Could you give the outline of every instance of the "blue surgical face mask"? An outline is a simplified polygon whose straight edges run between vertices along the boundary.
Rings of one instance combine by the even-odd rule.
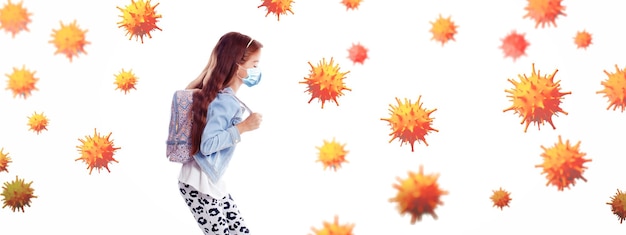
[[[250,87],[257,85],[260,81],[262,76],[261,72],[259,68],[248,68],[247,71],[248,76],[242,79],[244,84]]]

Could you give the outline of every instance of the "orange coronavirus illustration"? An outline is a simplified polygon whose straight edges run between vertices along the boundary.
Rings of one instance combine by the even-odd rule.
[[[509,207],[509,204],[511,200],[510,193],[501,188],[497,190],[493,190],[493,194],[490,198],[493,203],[493,207],[498,207],[502,210],[505,206]]]
[[[12,161],[12,159],[7,155],[10,153],[4,153],[4,148],[0,148],[0,172],[5,171],[5,172],[9,172],[8,170],[8,166]]]
[[[292,10],[291,5],[294,1],[292,0],[262,0],[263,2],[262,4],[258,6],[258,8],[265,7],[266,7],[267,12],[266,17],[271,13],[275,14],[277,17],[278,22],[280,19],[280,15],[286,15],[288,11],[292,14],[294,14]]]
[[[408,214],[412,215],[411,224],[415,224],[417,221],[421,221],[423,214],[429,214],[436,220],[438,217],[434,210],[439,206],[443,204],[441,197],[448,194],[448,192],[440,188],[437,181],[440,174],[431,174],[425,175],[421,165],[418,173],[412,172],[408,173],[408,178],[404,179],[397,177],[399,184],[394,184],[393,187],[398,190],[397,195],[389,200],[398,204],[397,207],[401,215]]]
[[[356,224],[339,224],[339,220],[338,216],[334,216],[334,222],[332,223],[325,221],[323,223],[323,227],[319,229],[312,227],[312,229],[314,233],[313,235],[353,235],[353,229],[355,225]]]
[[[306,91],[312,96],[308,103],[309,103],[316,98],[321,101],[321,108],[323,109],[326,101],[333,101],[339,106],[337,99],[338,97],[343,95],[344,90],[350,91],[351,89],[345,86],[344,80],[349,71],[344,72],[340,71],[340,66],[334,63],[332,56],[328,63],[324,58],[315,66],[309,62],[308,63],[311,67],[310,73],[308,77],[305,77],[305,81],[298,82],[301,84],[306,84],[308,87]]]
[[[10,182],[5,182],[2,188],[3,204],[3,208],[10,207],[13,212],[21,210],[24,213],[24,207],[26,206],[30,207],[31,199],[38,197],[34,195],[34,190],[30,185],[34,182],[25,183],[25,179],[20,179],[17,175],[15,180]]]
[[[527,14],[522,18],[530,18],[535,21],[535,28],[538,28],[540,24],[543,28],[546,24],[550,25],[551,24],[556,28],[556,19],[559,15],[566,16],[565,12],[564,14],[565,7],[561,5],[562,0],[528,0],[528,4],[525,8]]]
[[[431,39],[440,42],[442,46],[447,42],[451,40],[454,41],[454,37],[457,32],[456,30],[459,26],[455,25],[450,16],[448,18],[444,18],[440,15],[434,22],[430,22],[432,26],[430,31],[433,35]]]
[[[90,175],[95,167],[99,173],[101,168],[105,168],[109,172],[108,164],[112,162],[118,162],[114,157],[114,152],[121,148],[115,147],[113,141],[109,139],[112,133],[106,136],[102,136],[94,130],[94,136],[86,136],[85,139],[79,139],[82,145],[77,146],[79,152],[81,156],[75,160],[81,160],[86,163],[89,170]]]
[[[122,68],[121,72],[115,75],[115,80],[114,84],[117,86],[116,91],[118,89],[122,91],[126,94],[132,89],[136,89],[135,85],[136,85],[138,79],[132,71],[132,69],[128,71],[123,70]]]
[[[580,48],[587,49],[588,46],[592,44],[592,35],[584,30],[583,31],[579,31],[574,38],[574,41],[577,46],[577,48]]]
[[[526,54],[526,49],[530,44],[525,38],[525,34],[521,34],[516,32],[517,31],[513,31],[502,39],[502,44],[500,47],[504,53],[504,57],[511,57],[515,61],[520,57]]]
[[[11,90],[13,94],[13,97],[20,96],[25,99],[29,97],[34,90],[39,90],[35,86],[39,79],[35,77],[35,71],[31,71],[22,66],[22,68],[13,67],[13,73],[5,75],[9,78],[8,81],[7,90]]]
[[[83,48],[91,42],[86,41],[86,34],[87,30],[83,30],[78,27],[76,20],[73,21],[73,22],[67,25],[63,24],[63,22],[60,22],[60,29],[54,29],[52,35],[53,39],[48,42],[53,44],[57,49],[54,54],[63,54],[72,62],[73,57],[77,57],[80,53],[87,54],[87,52]]]
[[[508,79],[515,87],[505,91],[513,104],[503,112],[513,111],[523,118],[521,124],[525,124],[524,132],[526,132],[531,123],[535,123],[540,131],[540,126],[547,122],[551,125],[553,129],[557,129],[553,123],[552,117],[561,113],[567,115],[568,113],[562,110],[560,106],[563,96],[571,94],[571,92],[560,92],[560,81],[554,81],[555,74],[557,73],[558,69],[550,75],[541,76],[540,71],[536,71],[533,62],[531,76],[522,75],[518,75],[519,81]]]
[[[30,13],[22,6],[23,2],[21,1],[18,3],[12,3],[11,0],[8,0],[8,3],[3,6],[3,8],[0,8],[0,28],[6,32],[11,34],[14,39],[16,34],[22,31],[29,31],[28,25],[31,21],[30,17],[32,14]]]
[[[31,128],[28,130],[32,130],[38,134],[43,130],[47,130],[47,126],[49,121],[47,117],[43,113],[38,113],[36,112],[29,117],[28,118],[28,126]]]
[[[342,163],[346,163],[349,162],[345,159],[348,152],[345,148],[345,144],[341,144],[334,140],[330,141],[324,140],[322,146],[316,147],[319,151],[318,158],[317,162],[322,162],[324,169],[330,168],[336,171],[339,167],[340,168]]]
[[[585,159],[586,153],[581,152],[579,148],[580,146],[580,141],[575,145],[571,146],[568,139],[564,144],[560,135],[558,141],[554,146],[548,148],[541,146],[544,152],[540,155],[543,159],[543,163],[535,166],[538,168],[543,168],[542,174],[546,174],[547,181],[546,186],[552,185],[557,187],[558,191],[563,191],[564,188],[569,188],[570,185],[575,185],[575,179],[581,179],[586,182],[587,181],[582,175],[584,171],[587,167],[583,166],[585,162],[590,162],[592,159]]]
[[[611,209],[613,213],[617,216],[620,222],[621,225],[625,219],[626,221],[626,193],[623,192],[618,189],[616,194],[615,195],[611,197],[611,201],[606,203],[611,206]]]
[[[614,111],[619,107],[623,113],[626,108],[626,68],[622,69],[619,68],[618,65],[615,65],[616,72],[612,73],[605,70],[604,69],[604,73],[608,76],[607,80],[601,82],[601,85],[604,86],[604,89],[596,92],[598,94],[604,94],[604,97],[608,98],[609,104],[606,110],[608,110],[612,107]]]
[[[390,118],[381,118],[382,121],[387,121],[393,131],[388,135],[392,136],[390,143],[395,139],[399,139],[401,142],[401,146],[406,143],[411,144],[411,151],[414,151],[414,142],[423,142],[427,146],[429,145],[424,137],[432,131],[437,132],[439,131],[431,126],[434,119],[430,116],[436,109],[428,110],[422,107],[421,96],[419,96],[416,102],[412,103],[409,99],[405,98],[404,103],[396,96],[397,106],[391,105],[390,103]]]
[[[123,19],[117,23],[119,28],[125,28],[126,32],[126,36],[130,35],[129,38],[130,41],[134,36],[136,40],[140,39],[142,44],[144,41],[144,35],[152,39],[151,32],[155,30],[163,31],[156,25],[158,21],[162,16],[161,14],[157,14],[155,10],[159,3],[152,6],[150,0],[145,1],[143,0],[131,0],[131,4],[124,7],[126,8],[117,7],[123,14],[119,16]]]
[[[348,59],[349,58],[354,64],[358,63],[363,64],[364,62],[368,57],[368,49],[359,43],[355,44],[354,44],[348,49],[349,55]]]
[[[346,10],[357,10],[360,5],[362,1],[363,0],[342,0],[342,2],[341,3],[346,6]]]

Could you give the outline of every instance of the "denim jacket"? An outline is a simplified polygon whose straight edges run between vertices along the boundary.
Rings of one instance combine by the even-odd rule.
[[[225,171],[232,157],[237,143],[240,142],[240,134],[235,125],[242,121],[243,109],[238,101],[234,96],[234,92],[228,87],[221,91],[210,104],[207,113],[207,123],[203,131],[200,147],[200,151],[193,156],[195,160],[201,168],[209,177],[214,183],[218,181]]]

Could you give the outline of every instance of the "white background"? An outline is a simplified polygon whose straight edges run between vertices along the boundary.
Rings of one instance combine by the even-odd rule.
[[[23,65],[36,72],[38,89],[28,99],[14,98],[10,90],[0,92],[0,145],[13,159],[8,172],[0,172],[0,182],[14,180],[16,175],[31,182],[37,196],[24,213],[0,209],[1,234],[202,234],[176,188],[179,165],[167,161],[164,154],[171,99],[174,90],[184,88],[205,67],[210,51],[222,34],[233,30],[250,35],[264,44],[262,58],[263,80],[257,87],[240,89],[239,97],[265,117],[260,130],[244,134],[226,175],[230,190],[254,234],[307,234],[338,214],[340,223],[355,223],[353,234],[439,234],[616,233],[625,231],[606,204],[618,189],[626,190],[622,171],[626,163],[621,135],[626,130],[625,113],[606,110],[607,100],[595,92],[604,88],[599,83],[607,78],[603,71],[626,67],[625,47],[619,22],[626,20],[622,11],[626,4],[615,1],[564,1],[566,15],[557,17],[557,27],[535,28],[535,21],[523,18],[526,1],[442,1],[418,3],[404,0],[364,1],[356,11],[347,11],[339,0],[295,1],[292,6],[294,14],[265,16],[265,8],[256,8],[262,1],[161,1],[156,11],[164,16],[157,24],[164,31],[153,31],[143,44],[124,35],[126,31],[118,26],[120,10],[131,1],[24,1],[24,6],[33,14],[29,32],[20,32],[14,39],[7,33],[0,34],[0,72],[6,74]],[[560,106],[570,114],[554,117],[556,130],[545,124],[539,132],[533,124],[525,134],[518,115],[501,111],[511,106],[504,90],[513,87],[506,79],[530,73],[532,62],[544,74],[559,69],[555,80],[561,80],[562,91],[571,91]],[[422,164],[426,173],[440,173],[439,185],[450,194],[442,197],[445,204],[437,208],[438,221],[427,215],[413,226],[408,215],[402,217],[388,199],[395,196],[396,177],[406,178],[408,171],[417,171]],[[540,145],[553,146],[559,134],[573,142],[582,141],[581,149],[592,160],[584,174],[589,182],[577,181],[573,188],[559,191],[553,186],[545,187],[546,178],[535,165],[542,162]],[[415,152],[395,141],[389,143],[390,126],[379,118],[389,117],[388,104],[395,104],[395,97],[415,101],[420,94],[425,108],[435,109],[433,127],[440,130],[426,136],[430,146],[416,143]],[[309,73],[310,65],[333,56],[343,71],[350,71],[345,82],[351,90],[338,99],[340,104],[311,102],[302,82]],[[110,164],[110,174],[106,170],[89,174],[84,163],[76,161],[78,139],[93,134],[94,128],[104,135],[112,132],[118,163]],[[76,20],[91,43],[72,63],[62,55],[53,55],[52,30]],[[348,162],[336,172],[326,170],[317,162],[317,146],[333,138],[346,145]],[[443,45],[431,40],[429,29],[439,14],[450,17],[459,26],[456,40]],[[525,56],[514,62],[499,49],[502,39],[513,30],[524,33],[530,43]],[[126,95],[114,87],[114,74],[131,69],[139,77],[137,88]],[[27,119],[34,112],[43,112],[51,120],[47,130],[38,135],[28,130]],[[370,50],[365,64],[354,64],[347,58],[350,45],[359,42]],[[511,207],[494,208],[489,198],[499,186],[512,193]],[[583,28],[593,35],[593,43],[587,50],[577,49],[572,38]]]

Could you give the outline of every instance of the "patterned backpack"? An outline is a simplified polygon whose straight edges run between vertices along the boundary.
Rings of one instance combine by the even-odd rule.
[[[191,138],[192,120],[192,102],[194,90],[179,90],[174,93],[171,108],[171,114],[168,137],[166,143],[166,157],[172,162],[184,163],[193,159],[191,155],[192,151]]]

